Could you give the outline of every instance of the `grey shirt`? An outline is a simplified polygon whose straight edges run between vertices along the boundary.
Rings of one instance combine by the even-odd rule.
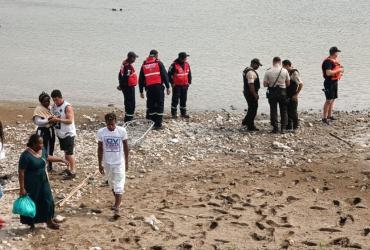
[[[280,66],[279,64],[278,66],[274,66],[266,71],[264,78],[264,83],[267,83],[269,87],[273,87],[274,84],[278,76],[279,76],[275,86],[277,87],[278,86],[281,88],[286,88],[286,82],[288,82],[290,81],[290,77],[288,71]],[[281,74],[280,71],[280,69],[281,70]]]

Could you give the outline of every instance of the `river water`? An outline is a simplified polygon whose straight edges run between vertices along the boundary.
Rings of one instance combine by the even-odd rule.
[[[370,64],[370,0],[287,0],[283,1],[267,0],[263,1],[235,0],[223,1],[217,0],[159,1],[140,0],[130,1],[106,0],[0,0],[0,100],[36,100],[41,91],[50,91],[55,88],[61,89],[66,99],[75,104],[94,105],[123,104],[122,94],[116,90],[118,71],[123,58],[130,49],[140,55],[136,64],[137,71],[151,48],[157,49],[164,64],[167,68],[181,50],[188,52],[194,80],[189,92],[188,108],[199,110],[218,110],[222,108],[230,109],[231,105],[242,111],[246,106],[242,91],[241,72],[253,57],[258,57],[264,65],[259,71],[261,79],[266,69],[271,66],[272,56],[279,56],[283,59],[290,59],[300,71],[304,82],[304,88],[300,101],[300,109],[320,109],[323,103],[321,64],[331,46],[337,46],[342,50],[341,61],[345,68],[344,78],[340,82],[338,108],[344,110],[370,108],[369,74]],[[268,104],[262,89],[260,105],[262,111],[267,111]],[[138,98],[137,105],[144,108],[145,101]],[[170,107],[170,99],[166,98],[166,109]],[[124,9],[112,12],[111,8]]]

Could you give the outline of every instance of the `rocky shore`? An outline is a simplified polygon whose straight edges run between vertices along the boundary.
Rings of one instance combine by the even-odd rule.
[[[268,116],[262,114],[258,116],[257,124],[261,131],[249,133],[239,125],[244,113],[222,111],[193,113],[190,121],[165,119],[166,129],[159,131],[150,131],[142,143],[131,148],[123,207],[123,217],[117,221],[112,221],[109,207],[113,201],[109,188],[104,185],[104,177],[97,175],[88,178],[86,185],[80,190],[63,206],[56,209],[57,214],[65,218],[60,231],[52,231],[40,226],[32,233],[19,223],[18,217],[10,213],[12,203],[17,196],[17,192],[6,192],[0,203],[0,216],[6,219],[7,225],[0,232],[0,249],[288,249],[335,249],[346,248],[369,249],[370,245],[370,115],[369,111],[357,112],[341,112],[337,114],[338,120],[326,127],[321,123],[319,114],[307,112],[300,113],[301,127],[298,132],[279,135],[271,135]],[[72,189],[97,170],[96,141],[95,136],[97,129],[101,127],[104,113],[113,109],[122,116],[121,112],[113,107],[101,108],[76,108],[78,132],[76,153],[79,179],[64,182],[59,174],[63,167],[55,166],[56,172],[49,175],[56,202],[65,198]],[[34,126],[30,122],[30,110],[20,109],[9,104],[0,108],[1,118],[5,123],[7,159],[0,162],[0,180],[7,190],[17,186],[17,161]],[[57,147],[57,155],[61,155]]]

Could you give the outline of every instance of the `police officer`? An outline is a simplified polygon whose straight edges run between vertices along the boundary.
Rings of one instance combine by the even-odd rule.
[[[151,120],[155,123],[154,126],[155,129],[162,129],[162,124],[164,108],[164,88],[163,84],[165,85],[167,94],[168,95],[171,93],[170,89],[167,72],[162,62],[158,58],[158,51],[152,49],[147,59],[143,62],[140,73],[139,80],[139,84],[140,94],[141,98],[144,98],[144,92],[143,94],[144,86],[147,93],[147,103],[148,115]]]
[[[169,69],[168,75],[172,88],[172,97],[171,110],[172,118],[177,118],[177,107],[180,99],[180,107],[181,117],[185,118],[189,118],[186,107],[187,97],[188,88],[192,81],[192,77],[189,63],[187,61],[188,54],[184,52],[180,52],[177,59],[173,62]]]
[[[134,116],[135,106],[135,87],[138,82],[138,78],[133,64],[138,56],[132,51],[127,54],[127,57],[122,63],[120,71],[118,75],[119,85],[117,89],[122,91],[124,96],[125,115],[124,122],[127,122],[132,120]]]
[[[264,86],[268,88],[267,94],[270,107],[270,118],[271,124],[273,128],[272,133],[279,133],[278,122],[278,115],[277,110],[279,105],[281,124],[281,134],[285,131],[288,119],[287,110],[287,96],[286,89],[290,84],[290,77],[288,71],[282,67],[280,57],[273,57],[273,67],[267,70],[264,77]]]
[[[258,91],[260,88],[260,83],[259,76],[256,70],[262,65],[259,60],[260,59],[254,58],[256,59],[251,60],[250,67],[245,68],[243,72],[243,80],[244,84],[243,93],[248,105],[248,110],[246,115],[242,122],[242,125],[247,126],[248,131],[259,131],[259,129],[255,127],[254,121],[257,113],[259,96]]]
[[[300,74],[298,70],[292,67],[292,63],[288,60],[284,60],[282,63],[283,67],[288,70],[290,77],[290,84],[287,88],[287,107],[288,119],[287,130],[291,130],[292,129],[294,130],[298,129],[299,124],[298,111],[297,113],[298,103],[298,96],[302,89],[303,85],[303,83],[301,79]]]
[[[331,47],[329,51],[329,56],[323,61],[322,66],[322,71],[324,79],[324,89],[326,100],[323,109],[323,113],[322,122],[329,125],[329,121],[337,120],[333,116],[333,112],[334,102],[338,97],[338,80],[340,80],[344,71],[343,66],[339,64],[338,57],[338,53],[341,52],[337,47]]]

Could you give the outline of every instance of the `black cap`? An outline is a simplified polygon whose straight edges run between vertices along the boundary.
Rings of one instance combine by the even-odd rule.
[[[127,57],[130,58],[138,58],[139,57],[135,52],[131,51],[129,53],[128,51]]]
[[[341,52],[342,51],[337,48],[337,47],[333,46],[335,47],[331,47],[329,51],[330,54],[333,54],[337,52]]]
[[[185,52],[181,52],[178,54],[178,58],[181,59],[185,59],[190,56],[191,55],[189,55]]]
[[[158,55],[158,51],[154,49],[152,49],[149,54],[149,56],[153,56],[154,57]]]
[[[255,58],[251,60],[251,64],[256,64],[260,66],[262,66],[262,65],[259,59],[257,58]]]

